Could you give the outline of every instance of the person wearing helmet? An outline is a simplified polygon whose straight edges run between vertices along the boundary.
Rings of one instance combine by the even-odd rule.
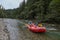
[[[40,22],[38,22],[38,27],[42,27],[42,23]]]

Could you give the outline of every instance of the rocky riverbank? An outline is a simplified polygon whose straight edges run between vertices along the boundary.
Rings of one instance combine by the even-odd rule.
[[[8,26],[4,25],[3,19],[0,19],[0,40],[9,40],[9,33],[6,27]]]

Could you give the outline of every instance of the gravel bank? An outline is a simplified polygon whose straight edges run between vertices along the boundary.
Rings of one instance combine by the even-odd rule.
[[[6,25],[4,25],[3,19],[0,19],[0,40],[9,40],[9,33],[6,27]]]

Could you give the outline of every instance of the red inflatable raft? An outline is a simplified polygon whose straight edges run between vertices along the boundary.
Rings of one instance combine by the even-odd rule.
[[[27,25],[28,29],[33,32],[46,32],[46,28],[44,27],[39,27],[33,24],[31,25]]]

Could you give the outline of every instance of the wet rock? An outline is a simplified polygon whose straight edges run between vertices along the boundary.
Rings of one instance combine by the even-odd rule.
[[[9,40],[8,34],[9,36],[8,31],[9,30],[7,30],[5,25],[2,19],[0,19],[0,40]]]
[[[7,33],[9,33],[7,29],[2,30]]]

